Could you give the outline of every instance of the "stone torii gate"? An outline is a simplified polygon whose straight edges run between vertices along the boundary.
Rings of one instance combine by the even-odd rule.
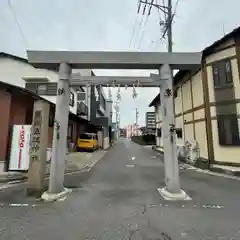
[[[180,187],[178,161],[176,151],[175,124],[173,100],[173,85],[172,70],[190,70],[200,66],[202,53],[185,53],[177,52],[173,53],[161,52],[100,52],[58,51],[35,51],[29,50],[27,53],[29,62],[36,67],[59,71],[59,75],[56,105],[54,134],[53,134],[52,157],[49,186],[48,194],[59,196],[63,195],[68,192],[63,185],[65,164],[68,118],[69,90],[71,86],[75,87],[89,84],[107,86],[114,84],[121,86],[137,84],[141,87],[160,87],[160,98],[163,121],[162,131],[164,150],[165,182],[166,186],[158,191],[164,199],[175,200],[186,200],[190,198],[187,195]],[[92,76],[75,78],[71,79],[71,69],[136,69],[159,70],[159,74],[152,74],[148,77],[140,77]]]

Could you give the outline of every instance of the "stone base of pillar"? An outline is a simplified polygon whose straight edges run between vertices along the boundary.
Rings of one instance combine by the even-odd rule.
[[[55,193],[50,193],[47,191],[42,194],[41,199],[46,202],[52,202],[60,200],[64,200],[67,196],[68,195],[72,192],[72,190],[67,188],[64,188],[64,190],[62,192],[54,194]]]
[[[175,201],[179,201],[192,200],[192,198],[186,194],[183,190],[180,190],[180,193],[172,193],[167,190],[165,186],[164,188],[158,189],[157,189],[161,196],[164,200]]]

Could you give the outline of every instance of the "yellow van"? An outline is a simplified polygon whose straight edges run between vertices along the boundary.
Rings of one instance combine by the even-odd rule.
[[[80,150],[88,150],[93,151],[97,149],[97,134],[93,133],[83,133],[85,134],[81,134],[78,138],[77,143],[77,148],[78,152]]]

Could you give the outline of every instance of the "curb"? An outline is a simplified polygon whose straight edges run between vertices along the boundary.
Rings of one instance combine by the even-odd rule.
[[[157,150],[155,146],[152,146],[152,150],[153,150],[162,154],[164,154],[164,152],[160,150]]]
[[[27,179],[27,177],[25,176],[21,176],[17,175],[19,176],[9,175],[5,175],[7,176],[0,176],[0,183],[6,183],[16,181],[23,181]]]
[[[214,166],[216,167],[212,167],[209,169],[213,172],[220,173],[235,177],[240,177],[240,171],[233,171],[225,169],[223,169],[219,167]]]
[[[226,177],[233,179],[235,179],[240,180],[240,171],[233,171],[225,169],[219,168],[221,167],[216,167],[210,166],[210,168],[209,169],[205,169],[197,167],[195,165],[184,162],[186,161],[181,161],[181,162],[194,169],[198,172],[204,173],[206,174],[219,176]],[[153,146],[152,149],[153,150],[159,153],[164,155],[164,152],[160,150],[157,150],[155,146]]]

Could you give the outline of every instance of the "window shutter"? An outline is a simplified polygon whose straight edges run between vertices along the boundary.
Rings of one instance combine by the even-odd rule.
[[[58,95],[57,94],[57,83],[48,83],[47,86],[47,95],[54,96]]]

